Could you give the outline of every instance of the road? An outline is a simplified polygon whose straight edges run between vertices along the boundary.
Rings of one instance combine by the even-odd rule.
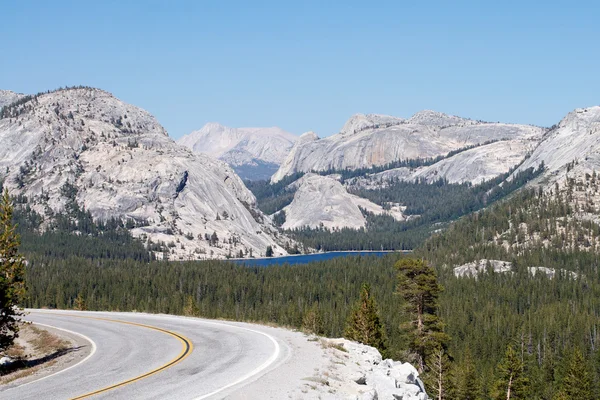
[[[92,398],[97,399],[213,399],[226,397],[287,361],[291,350],[283,341],[248,325],[173,316],[131,313],[117,313],[29,310],[28,321],[69,330],[83,335],[93,342],[94,351],[86,359],[70,369],[30,383],[0,391],[0,399],[19,399],[23,400]]]

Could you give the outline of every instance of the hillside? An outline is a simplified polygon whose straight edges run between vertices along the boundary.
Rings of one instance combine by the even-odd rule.
[[[336,170],[350,170],[385,166],[394,162],[418,159],[430,159],[442,157],[465,148],[476,148],[484,144],[497,141],[512,141],[511,145],[505,147],[499,157],[506,160],[518,160],[512,167],[522,160],[524,156],[542,137],[544,129],[533,126],[483,122],[465,119],[431,111],[422,111],[407,120],[400,118],[370,114],[366,115],[359,114],[350,118],[338,134],[320,139],[316,135],[312,134],[297,142],[279,169],[270,179],[274,183],[286,176],[301,172]],[[467,170],[467,177],[459,176],[452,178],[456,181],[466,181],[471,172]]]
[[[373,203],[368,200],[348,193],[341,183],[333,177],[328,177],[315,174],[308,174],[292,184],[296,186],[293,201],[283,209],[286,218],[281,228],[292,229],[308,227],[313,228],[323,227],[327,229],[336,229],[345,228],[358,229],[366,227],[367,221],[363,213],[367,212],[377,215],[389,215],[400,222],[406,219],[398,206],[385,211],[382,206]]]
[[[1,90],[0,88],[0,109],[3,107],[15,102],[25,97],[25,95],[6,90]]]
[[[287,155],[298,137],[277,127],[263,128],[231,128],[215,123],[208,123],[204,127],[181,138],[176,142],[189,148],[195,152],[203,153],[219,159],[227,163],[244,179],[256,180],[269,178],[277,169]]]
[[[13,195],[19,197],[43,217],[46,229],[57,215],[83,210],[99,221],[114,219],[126,221],[133,235],[141,239],[150,247],[157,245],[172,259],[223,258],[229,256],[262,255],[270,245],[276,254],[284,254],[285,238],[279,236],[268,218],[255,208],[255,198],[229,166],[202,154],[196,154],[172,141],[163,127],[148,112],[123,102],[99,89],[80,87],[40,94],[6,107],[0,125],[0,178]]]

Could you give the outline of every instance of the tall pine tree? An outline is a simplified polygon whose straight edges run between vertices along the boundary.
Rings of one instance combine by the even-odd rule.
[[[515,350],[511,344],[507,348],[503,361],[499,364],[497,369],[499,374],[495,387],[494,398],[498,400],[504,399],[509,400],[519,400],[527,398],[527,390],[529,385],[529,381],[525,374],[524,365],[519,355]]]
[[[569,360],[568,369],[556,398],[560,399],[565,398],[569,399],[588,400],[594,399],[592,387],[592,378],[586,362],[581,351],[579,349],[575,349]]]
[[[405,311],[410,319],[401,326],[408,334],[410,338],[410,350],[415,354],[419,372],[424,372],[427,357],[440,347],[445,349],[449,339],[448,335],[444,332],[444,325],[437,314],[438,308],[438,297],[444,288],[438,282],[435,270],[422,259],[406,258],[397,262],[395,266],[398,272],[398,279],[397,292],[404,300]]]
[[[387,346],[387,336],[374,299],[371,294],[371,290],[370,285],[363,284],[360,294],[360,298],[354,307],[348,319],[345,334],[346,339],[354,340],[367,345],[372,346],[385,353]]]
[[[0,201],[0,352],[4,352],[13,342],[18,335],[20,317],[24,315],[20,308],[21,304],[24,299],[25,291],[25,263],[23,258],[18,252],[19,242],[19,238],[12,220],[13,214],[13,207],[7,190],[5,190]]]

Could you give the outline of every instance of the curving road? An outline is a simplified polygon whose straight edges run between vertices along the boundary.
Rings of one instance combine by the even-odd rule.
[[[278,338],[247,325],[165,315],[37,310],[29,310],[28,321],[73,331],[91,340],[92,353],[83,361],[67,370],[24,385],[0,389],[0,399],[71,399],[82,398],[105,399],[213,399],[226,397],[286,361],[290,355],[290,348]]]

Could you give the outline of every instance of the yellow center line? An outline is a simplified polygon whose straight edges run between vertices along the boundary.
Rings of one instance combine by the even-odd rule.
[[[153,326],[138,323],[112,319],[96,317],[57,313],[41,313],[44,314],[48,314],[98,320],[124,324],[141,327],[158,331],[167,334],[176,338],[182,343],[182,350],[176,357],[167,363],[153,370],[122,382],[91,392],[81,395],[71,399],[72,400],[84,399],[135,382],[150,376],[167,369],[173,366],[189,356],[193,350],[193,344],[189,339],[175,332]]]

